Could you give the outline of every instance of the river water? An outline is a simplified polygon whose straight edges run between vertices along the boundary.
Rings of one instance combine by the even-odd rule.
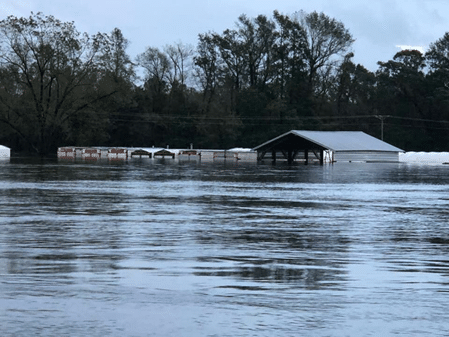
[[[275,165],[134,160],[126,162],[65,162],[14,158],[0,163],[0,336],[449,336],[449,165],[425,166],[402,164],[379,164],[337,163],[333,165]]]

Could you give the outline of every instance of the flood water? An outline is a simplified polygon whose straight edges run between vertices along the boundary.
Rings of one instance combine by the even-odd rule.
[[[139,160],[124,162],[57,162],[15,158],[0,162],[0,336],[449,336],[449,165],[425,166],[401,164],[375,164],[339,163],[321,166],[183,162]]]

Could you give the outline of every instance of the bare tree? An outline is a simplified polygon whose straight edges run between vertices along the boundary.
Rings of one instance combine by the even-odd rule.
[[[172,71],[170,75],[171,83],[175,81],[182,85],[185,85],[191,73],[193,64],[194,48],[190,45],[179,42],[173,45],[168,45],[163,49],[170,60],[172,65]]]
[[[49,151],[58,135],[62,133],[68,119],[80,112],[88,110],[93,103],[114,93],[100,90],[98,84],[102,75],[98,70],[96,58],[107,43],[102,35],[89,36],[78,32],[72,22],[62,22],[51,16],[45,16],[41,13],[33,14],[28,18],[19,18],[11,16],[0,22],[0,67],[4,76],[0,79],[0,121],[6,124],[19,135],[33,148],[39,153],[44,154]]]
[[[329,66],[333,67],[339,59],[343,59],[346,53],[354,41],[351,35],[341,22],[329,17],[323,13],[314,12],[307,14],[302,11],[296,14],[296,18],[306,32],[306,39],[305,60],[308,70],[308,88],[310,95],[315,88],[316,81],[320,71],[324,70],[323,76],[329,72]]]

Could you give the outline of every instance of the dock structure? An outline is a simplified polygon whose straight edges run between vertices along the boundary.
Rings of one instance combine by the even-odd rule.
[[[146,148],[146,147],[139,148],[117,147],[112,148],[100,147],[79,147],[68,146],[58,148],[57,155],[59,159],[68,160],[88,160],[92,161],[99,160],[116,160],[141,159],[150,159],[155,160],[162,159],[167,160],[190,161],[218,162],[227,161],[257,162],[257,152],[250,150],[252,149],[236,148],[227,150],[189,149],[173,149],[157,147]]]

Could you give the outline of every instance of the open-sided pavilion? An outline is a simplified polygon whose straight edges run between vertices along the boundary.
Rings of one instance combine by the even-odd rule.
[[[322,165],[325,159],[325,152],[329,157],[329,161],[359,161],[366,162],[370,161],[393,162],[399,162],[399,153],[404,151],[385,142],[360,131],[318,131],[292,130],[253,148],[257,151],[259,160],[263,160],[267,154],[271,154],[271,159],[275,162],[278,157],[287,160],[290,164],[296,159],[301,158],[307,164],[309,161],[309,153],[312,153]]]

